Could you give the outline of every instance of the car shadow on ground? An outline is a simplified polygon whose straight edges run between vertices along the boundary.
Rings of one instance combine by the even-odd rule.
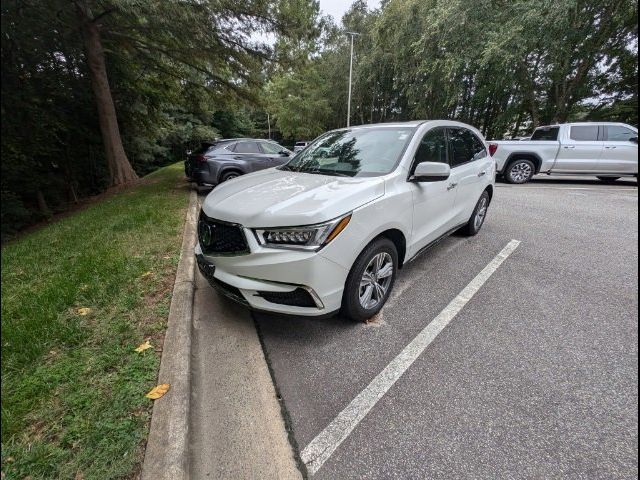
[[[629,178],[622,178],[610,184],[604,182],[596,178],[584,177],[568,177],[536,176],[527,183],[530,185],[575,185],[598,186],[638,186],[637,179],[628,177]],[[510,185],[502,179],[498,178],[497,183],[508,185]],[[520,185],[514,185],[514,187],[518,187]]]

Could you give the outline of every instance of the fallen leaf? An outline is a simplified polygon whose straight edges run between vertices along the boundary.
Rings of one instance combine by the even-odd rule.
[[[135,350],[136,352],[140,353],[146,350],[147,349],[152,348],[152,346],[149,340],[148,340],[136,347]]]
[[[81,316],[85,316],[90,313],[91,309],[87,307],[82,307],[77,309],[77,314]]]
[[[151,271],[150,271],[145,272],[142,276],[141,274],[141,278],[145,278],[153,274],[152,273]]]
[[[158,399],[165,395],[165,393],[169,390],[170,386],[169,384],[160,384],[155,387],[144,396],[153,400]]]

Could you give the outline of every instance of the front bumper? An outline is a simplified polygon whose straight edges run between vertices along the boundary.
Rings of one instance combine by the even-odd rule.
[[[223,256],[204,255],[198,243],[195,249],[196,258],[200,272],[217,291],[235,301],[253,309],[272,312],[305,316],[321,316],[337,311],[341,305],[343,289],[349,270],[321,255],[321,253],[266,248],[259,245],[249,230],[245,229],[245,235],[251,252],[245,255]]]

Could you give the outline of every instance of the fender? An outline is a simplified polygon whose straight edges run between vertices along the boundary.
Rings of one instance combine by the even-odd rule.
[[[534,161],[535,169],[536,174],[540,172],[543,163],[543,159],[537,153],[529,151],[519,151],[517,152],[512,152],[507,158],[504,163],[505,167],[513,160],[519,158],[523,158],[529,157]],[[503,166],[503,171],[499,173],[504,172],[505,168]],[[555,158],[554,161],[555,164]]]
[[[223,164],[218,167],[217,178],[217,183],[220,183],[222,176],[226,173],[230,171],[235,171],[243,175],[249,173],[240,165],[235,164],[231,163],[232,164],[226,163],[228,164]]]

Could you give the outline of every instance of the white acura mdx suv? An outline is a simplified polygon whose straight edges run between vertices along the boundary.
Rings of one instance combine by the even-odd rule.
[[[213,287],[225,295],[254,309],[289,314],[312,316],[331,314],[341,310],[354,320],[365,320],[378,313],[390,295],[398,269],[443,237],[457,230],[474,236],[483,225],[494,191],[495,163],[480,132],[469,125],[451,121],[415,121],[411,122],[367,125],[331,131],[319,137],[285,165],[245,175],[219,185],[205,198],[198,223],[198,243],[195,252],[200,271]]]

